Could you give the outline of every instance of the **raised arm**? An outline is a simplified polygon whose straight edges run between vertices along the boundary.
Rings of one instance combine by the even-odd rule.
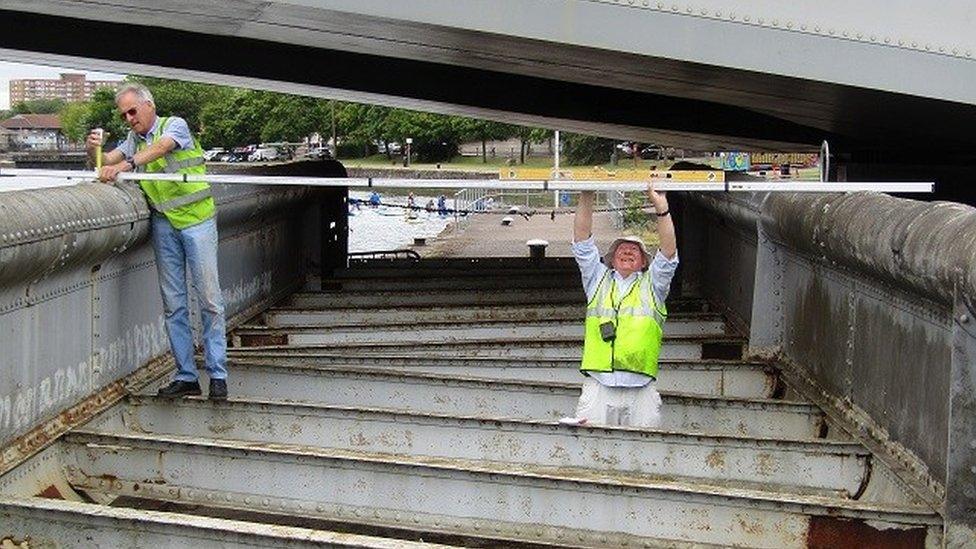
[[[580,195],[578,204],[574,218],[574,242],[580,242],[589,238],[592,235],[594,191],[582,191]]]
[[[659,244],[661,253],[668,259],[673,259],[677,253],[675,229],[672,217],[670,214],[666,193],[654,191],[653,182],[648,186],[648,196],[654,207],[657,221],[657,230],[659,238]],[[661,217],[662,213],[668,214]]]

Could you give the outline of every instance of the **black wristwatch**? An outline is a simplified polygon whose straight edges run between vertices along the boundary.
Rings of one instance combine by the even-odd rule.
[[[664,217],[669,215],[669,210],[665,210],[665,212],[659,213],[655,212],[657,217]]]

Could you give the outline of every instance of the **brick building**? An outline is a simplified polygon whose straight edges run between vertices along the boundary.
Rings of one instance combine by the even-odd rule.
[[[86,75],[82,73],[62,73],[59,79],[11,79],[9,88],[10,102],[11,106],[21,102],[42,99],[61,99],[67,102],[77,102],[90,100],[96,90],[105,87],[117,90],[122,82],[117,80],[87,80]]]

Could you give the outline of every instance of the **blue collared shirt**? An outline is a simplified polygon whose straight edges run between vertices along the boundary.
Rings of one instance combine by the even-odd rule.
[[[117,150],[123,154],[125,158],[131,158],[137,150],[137,143],[141,142],[147,145],[154,143],[163,135],[172,138],[177,145],[176,150],[190,149],[194,147],[191,133],[185,120],[179,117],[169,117],[169,122],[164,130],[160,128],[161,117],[156,116],[152,126],[145,136],[130,130],[126,139],[118,145]]]
[[[588,302],[593,298],[603,277],[607,271],[612,271],[611,275],[620,291],[620,295],[625,295],[639,276],[636,272],[624,277],[601,262],[601,257],[592,235],[585,240],[572,243],[572,251],[581,272],[582,281]],[[673,259],[668,259],[658,250],[651,262],[651,278],[655,301],[664,303],[669,293],[671,281],[679,262],[677,252]],[[590,372],[589,374],[603,385],[613,387],[643,387],[653,379],[648,376],[634,372],[620,371],[612,372]]]

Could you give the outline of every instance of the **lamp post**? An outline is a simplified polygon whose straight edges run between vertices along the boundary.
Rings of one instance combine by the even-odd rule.
[[[405,167],[410,167],[411,147],[413,141],[412,138],[407,137],[405,141],[406,142],[406,146]]]
[[[554,135],[554,168],[553,179],[560,179],[560,134],[559,130],[555,130]],[[554,193],[554,208],[559,208],[559,195],[560,191],[556,190]]]

